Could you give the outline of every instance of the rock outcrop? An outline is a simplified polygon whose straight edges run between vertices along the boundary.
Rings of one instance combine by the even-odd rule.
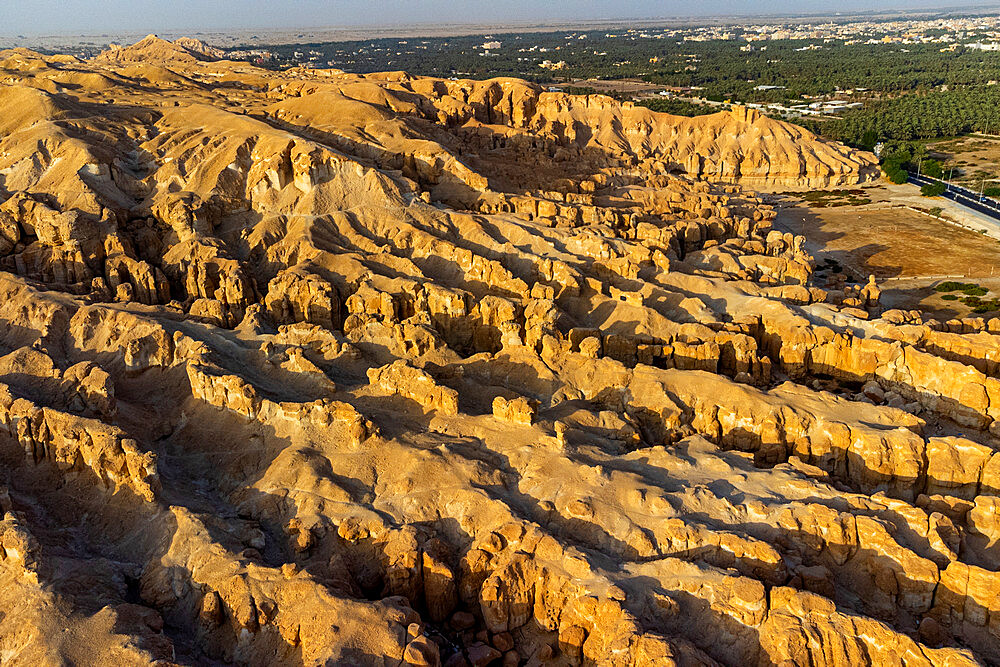
[[[302,69],[274,72],[227,61],[198,41],[150,38],[87,62],[21,50],[0,52],[0,595],[0,660],[13,664],[482,665],[967,665],[1000,663],[1000,321],[970,318],[943,323],[885,307],[875,280],[829,293],[816,285],[803,238],[772,229],[775,210],[750,188],[860,184],[878,175],[873,158],[744,108],[691,120],[658,114],[600,96],[569,96],[513,79],[478,81]]]

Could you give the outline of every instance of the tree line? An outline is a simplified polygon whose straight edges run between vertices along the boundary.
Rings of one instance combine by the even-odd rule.
[[[820,134],[854,146],[872,149],[876,143],[890,141],[908,141],[957,136],[977,132],[1000,134],[1000,86],[980,86],[953,90],[915,93],[894,98],[872,102],[861,109],[846,112],[841,118],[830,120],[801,119],[797,122]]]

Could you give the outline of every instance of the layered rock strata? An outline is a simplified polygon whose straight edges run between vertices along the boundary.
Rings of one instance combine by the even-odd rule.
[[[5,664],[492,665],[968,665],[1000,662],[1000,447],[1000,322],[971,319],[937,323],[916,312],[882,311],[876,283],[832,293],[816,287],[803,239],[771,229],[776,212],[748,187],[845,185],[874,178],[874,158],[743,109],[684,120],[594,96],[574,98],[515,80],[449,81],[391,73],[362,76],[329,70],[266,71],[229,61],[195,41],[165,43],[152,37],[89,62],[19,50],[0,53],[0,565],[0,648]]]

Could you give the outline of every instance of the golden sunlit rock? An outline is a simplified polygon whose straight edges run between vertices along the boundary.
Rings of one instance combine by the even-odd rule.
[[[878,179],[876,159],[742,107],[697,119],[668,116],[597,95],[571,96],[511,78],[478,81],[301,69],[273,72],[226,60],[198,41],[149,38],[86,62],[20,50],[0,52],[0,655],[3,664],[492,665],[968,665],[1000,662],[1000,452],[1000,323],[972,319],[942,325],[913,312],[883,311],[875,279],[836,300],[811,283],[812,260],[799,237],[772,228],[775,210],[750,188],[843,186]]]

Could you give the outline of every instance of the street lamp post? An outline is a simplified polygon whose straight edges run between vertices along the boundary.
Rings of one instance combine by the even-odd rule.
[[[985,197],[985,182],[987,181],[994,182],[1000,180],[1000,179],[986,179],[984,176],[983,182],[981,187],[980,200],[981,203]],[[995,202],[987,205],[992,208],[996,208]]]

